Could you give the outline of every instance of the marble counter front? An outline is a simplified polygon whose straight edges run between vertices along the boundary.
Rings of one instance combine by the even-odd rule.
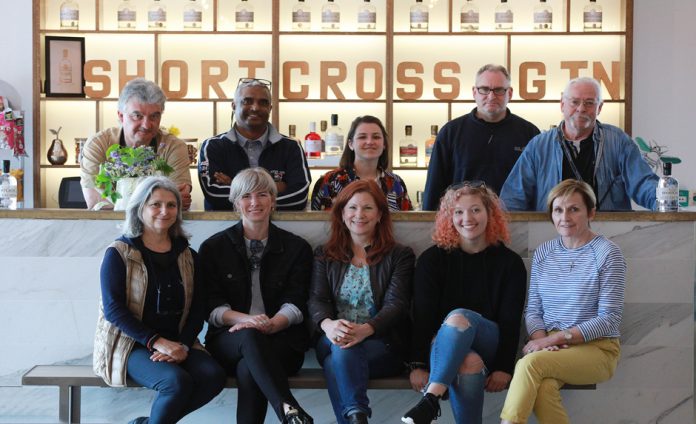
[[[99,294],[99,266],[105,247],[119,235],[122,213],[55,210],[0,211],[0,338],[3,342],[0,356],[0,422],[57,422],[57,388],[20,388],[20,376],[34,364],[90,363]],[[619,244],[627,260],[628,270],[624,318],[621,330],[622,354],[614,379],[597,386],[597,390],[563,392],[564,400],[573,423],[694,423],[694,285],[696,269],[696,213],[655,214],[651,213],[600,213],[592,228]],[[83,390],[83,422],[125,422],[135,416],[147,414],[153,392],[142,389],[95,389]],[[542,213],[516,213],[511,216],[512,248],[522,256],[528,266],[535,247],[557,234]],[[433,213],[402,213],[394,215],[397,239],[420,253],[430,245]],[[328,228],[327,213],[285,213],[276,215],[274,222],[281,227],[303,236],[314,246],[325,241]],[[418,398],[416,393],[400,391],[370,392],[374,414],[372,422],[394,422]],[[233,213],[190,212],[186,214],[186,230],[192,234],[191,243],[195,249],[209,236],[231,225],[238,217]],[[184,419],[184,423],[233,422],[237,391],[226,390],[208,406]],[[326,391],[303,390],[297,392],[298,397],[319,423],[334,422]],[[486,396],[485,423],[496,423],[505,393]],[[453,423],[448,404],[444,402],[442,423]]]

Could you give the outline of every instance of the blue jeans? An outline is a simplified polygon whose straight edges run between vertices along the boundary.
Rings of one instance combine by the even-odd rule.
[[[151,352],[141,345],[136,344],[129,356],[127,366],[127,373],[130,378],[142,385],[158,392],[152,406],[149,420],[149,424],[162,424],[175,423],[189,413],[203,406],[215,397],[224,388],[226,381],[226,374],[220,365],[208,354],[197,349],[191,349],[186,360],[179,364],[164,362],[155,362],[150,360]]]
[[[448,324],[442,324],[436,336],[431,349],[429,383],[438,383],[448,386],[454,417],[457,423],[480,424],[482,420],[485,381],[488,371],[484,365],[482,371],[474,374],[459,374],[458,370],[466,357],[471,351],[477,353],[485,363],[489,363],[493,360],[497,350],[499,334],[497,323],[482,317],[479,313],[465,309],[457,309],[449,313],[448,318],[454,314],[463,315],[469,322],[469,327],[465,329],[459,329]]]
[[[316,356],[323,368],[332,405],[338,424],[343,424],[348,422],[346,417],[356,412],[362,412],[371,417],[367,393],[368,379],[392,376],[400,374],[404,368],[402,360],[392,351],[384,340],[370,337],[357,345],[350,348],[344,349],[331,343],[327,337],[322,335],[316,346]]]

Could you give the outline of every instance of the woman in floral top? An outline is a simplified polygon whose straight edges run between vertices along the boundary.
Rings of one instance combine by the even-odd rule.
[[[363,179],[368,179],[376,181],[386,196],[388,206],[390,211],[407,211],[413,209],[405,184],[399,176],[386,170],[388,166],[388,154],[389,148],[386,130],[380,120],[373,116],[366,115],[358,117],[354,120],[348,133],[346,146],[337,169],[328,172],[319,179],[314,187],[311,200],[311,210],[330,210],[333,205],[334,199],[347,185],[356,180]]]

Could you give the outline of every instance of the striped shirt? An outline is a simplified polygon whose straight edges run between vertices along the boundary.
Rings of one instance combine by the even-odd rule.
[[[582,334],[585,341],[606,337],[619,337],[623,309],[626,267],[625,260],[618,246],[603,236],[597,236],[588,243],[576,249],[568,249],[563,245],[560,237],[544,243],[538,247],[533,257],[528,300],[525,314],[527,327],[529,334],[539,330],[562,330],[577,326]]]

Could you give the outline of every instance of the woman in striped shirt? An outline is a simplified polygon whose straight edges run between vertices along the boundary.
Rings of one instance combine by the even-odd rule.
[[[550,191],[547,202],[549,215],[560,237],[542,244],[534,253],[526,313],[526,324],[530,339],[523,349],[524,357],[518,361],[501,416],[503,424],[525,423],[533,411],[539,422],[561,424],[570,422],[561,400],[559,389],[565,384],[592,384],[608,380],[614,373],[620,354],[619,331],[623,310],[626,264],[620,249],[613,242],[591,230],[590,221],[594,218],[596,199],[591,187],[582,181],[564,180]]]

